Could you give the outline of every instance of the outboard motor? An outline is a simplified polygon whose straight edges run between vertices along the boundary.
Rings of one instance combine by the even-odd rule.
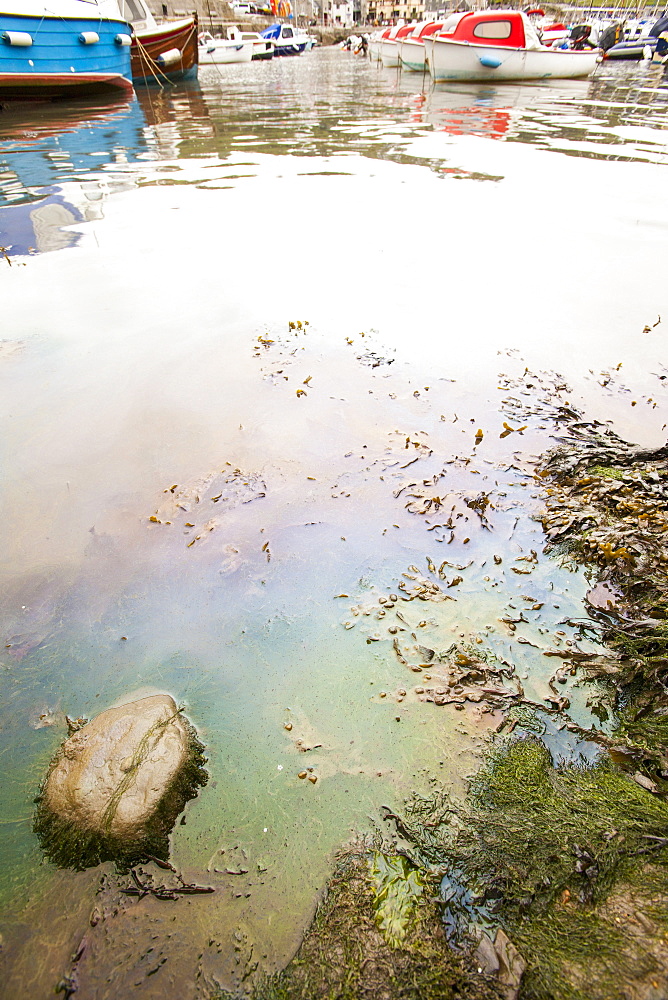
[[[599,40],[598,47],[604,51],[606,51],[622,40],[623,30],[623,26],[619,21],[603,31]]]
[[[570,34],[571,44],[571,48],[575,50],[582,50],[586,48],[593,48],[595,47],[589,39],[591,32],[591,26],[585,24],[574,26],[571,30]]]

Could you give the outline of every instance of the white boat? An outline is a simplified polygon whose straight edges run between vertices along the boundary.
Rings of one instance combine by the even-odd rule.
[[[296,26],[279,23],[275,23],[261,32],[261,37],[274,41],[274,55],[279,56],[290,56],[299,55],[313,47],[314,39]]]
[[[435,34],[443,28],[443,22],[432,21],[418,24],[413,33],[403,37],[398,41],[400,61],[402,68],[418,72],[426,72],[426,58],[425,39],[428,35]]]
[[[253,54],[253,40],[245,41],[241,38],[228,38],[214,37],[210,32],[204,31],[198,37],[198,57],[200,65],[215,64],[227,64],[245,62],[251,62]]]
[[[130,91],[132,86],[130,49],[132,30],[115,0],[3,0],[0,10],[0,98],[51,97]]]
[[[490,10],[453,15],[447,19],[441,32],[425,38],[426,56],[430,74],[436,82],[455,81],[479,81],[565,79],[590,76],[601,58],[597,50],[568,50],[548,48],[542,45],[535,28],[524,13],[512,10]]]
[[[379,57],[384,68],[394,68],[400,66],[400,60],[399,43],[402,38],[412,34],[416,27],[415,23],[399,27],[393,35],[381,38],[379,50]]]
[[[273,58],[275,47],[273,40],[262,37],[260,33],[256,32],[247,32],[243,31],[239,33],[241,38],[244,42],[250,42],[252,46],[252,60],[264,60]]]

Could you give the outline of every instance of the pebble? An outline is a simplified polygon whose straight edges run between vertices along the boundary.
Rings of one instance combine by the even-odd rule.
[[[298,773],[298,778],[303,779],[307,777],[307,773],[306,771],[302,771]]]
[[[318,781],[317,776],[313,774],[308,774],[308,779],[310,782],[315,784]]]
[[[291,722],[286,722],[284,725],[284,729],[288,731],[291,731],[293,727]]]

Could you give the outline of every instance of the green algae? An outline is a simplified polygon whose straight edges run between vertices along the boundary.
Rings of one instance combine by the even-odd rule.
[[[396,948],[404,941],[409,931],[412,919],[417,910],[426,886],[424,876],[403,856],[389,856],[376,850],[371,857],[370,872],[373,882],[375,920],[385,939],[391,947]]]
[[[624,470],[618,468],[596,465],[587,470],[587,476],[621,480],[624,478]]]
[[[472,890],[464,936],[477,926],[501,926],[527,962],[520,997],[535,1000],[602,1000],[651,994],[653,980],[668,971],[665,943],[668,932],[668,803],[644,790],[606,758],[592,765],[566,763],[554,768],[549,751],[539,739],[532,736],[500,741],[490,747],[484,765],[471,783],[468,801],[456,810],[443,791],[409,801],[400,828],[426,869],[444,868]],[[633,934],[616,913],[623,904],[641,924],[641,933]],[[650,992],[641,992],[645,981]]]
[[[487,978],[477,973],[472,962],[452,951],[448,946],[439,917],[439,908],[433,897],[436,887],[432,876],[417,871],[406,859],[379,851],[377,844],[359,844],[340,854],[326,893],[297,953],[284,970],[257,982],[246,995],[256,1000],[397,1000],[498,1000],[499,993]],[[378,916],[391,894],[386,891],[391,883],[395,886],[393,910],[401,910],[402,918],[388,920],[388,908],[384,910],[384,927],[379,926]],[[217,989],[210,994],[210,1000],[231,1000],[238,995]]]

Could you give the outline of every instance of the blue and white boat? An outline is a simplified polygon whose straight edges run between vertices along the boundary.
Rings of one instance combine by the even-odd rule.
[[[267,28],[260,33],[262,38],[273,40],[274,44],[274,56],[301,55],[306,49],[311,47],[309,36],[295,27],[281,23],[277,23]]]
[[[132,28],[122,16],[117,0],[19,0],[0,0],[0,98],[46,98],[132,90],[131,55]]]

